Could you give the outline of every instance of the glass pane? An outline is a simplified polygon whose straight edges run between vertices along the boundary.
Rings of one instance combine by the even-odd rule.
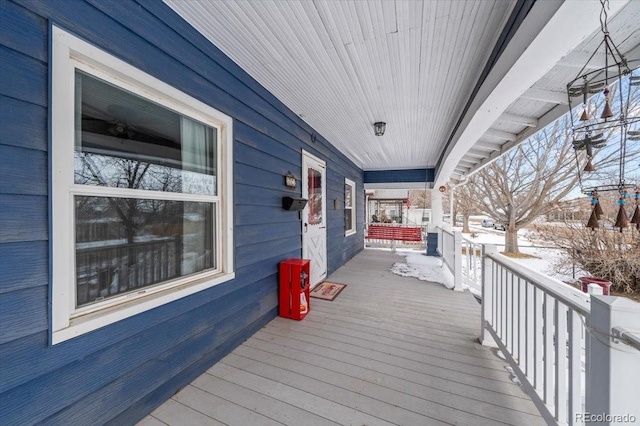
[[[210,203],[85,196],[75,196],[76,229],[76,266],[77,308],[117,295],[138,290],[161,282],[215,268],[215,227],[214,204]]]
[[[345,209],[345,229],[348,231],[353,230],[352,215],[352,210],[350,209]]]
[[[308,180],[309,212],[309,225],[320,225],[323,223],[322,210],[322,176],[321,172],[309,167],[308,170]]]
[[[193,120],[104,81],[80,72],[76,72],[76,103],[75,183],[89,185],[208,195],[217,195],[216,182],[216,157],[217,133],[216,129]]]
[[[351,208],[352,206],[352,199],[353,195],[352,186],[346,183],[345,188],[345,208]]]

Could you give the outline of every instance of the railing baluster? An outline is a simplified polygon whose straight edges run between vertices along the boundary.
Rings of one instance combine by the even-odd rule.
[[[526,367],[526,301],[527,281],[518,278],[518,290],[519,294],[518,309],[518,357],[519,363],[525,371]]]
[[[568,319],[569,341],[569,354],[568,358],[569,366],[568,403],[568,421],[569,425],[579,424],[575,414],[584,412],[581,388],[582,390],[582,336],[583,328],[580,315],[573,310],[570,310]]]
[[[510,282],[512,279],[512,275],[505,269],[505,277],[504,284],[505,288],[504,301],[505,308],[504,309],[504,321],[503,340],[507,349],[511,354],[512,352],[510,346],[511,342],[509,333],[510,325],[510,315],[509,317],[511,307],[510,302],[511,295],[510,288]]]
[[[534,339],[535,337],[534,332],[535,314],[534,295],[536,290],[535,286],[531,285],[527,282],[526,289],[526,366],[525,373],[531,382],[534,382],[534,345],[535,347]]]
[[[535,324],[534,343],[534,386],[542,395],[543,385],[543,352],[542,348],[543,342],[543,301],[544,293],[540,290],[536,288],[534,292],[535,302]]]
[[[555,301],[549,294],[545,294],[544,313],[544,395],[544,401],[548,406],[553,402],[554,394],[553,390],[554,370],[554,310]]]
[[[518,355],[518,343],[516,340],[517,332],[516,334],[517,326],[518,312],[516,312],[516,300],[518,300],[518,285],[516,280],[516,276],[512,274],[511,277],[511,299],[508,304],[511,305],[511,321],[508,322],[511,324],[511,352],[517,359]]]
[[[567,399],[566,397],[567,387],[567,315],[568,311],[566,306],[555,299],[555,323],[556,327],[555,340],[555,417],[561,424],[567,421]]]
[[[500,317],[500,335],[501,339],[505,340],[506,316],[506,286],[507,272],[505,268],[501,267],[501,274],[500,272],[501,280],[501,285],[500,304],[501,308]]]

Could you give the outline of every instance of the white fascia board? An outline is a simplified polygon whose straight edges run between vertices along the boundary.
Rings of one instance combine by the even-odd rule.
[[[464,155],[518,97],[527,90],[548,72],[564,57],[601,26],[599,19],[601,7],[599,0],[577,1],[555,1],[536,2],[494,67],[477,94],[445,154],[444,160],[437,171],[434,186],[442,185],[448,181],[458,162]],[[629,0],[611,0],[609,17],[618,12]]]

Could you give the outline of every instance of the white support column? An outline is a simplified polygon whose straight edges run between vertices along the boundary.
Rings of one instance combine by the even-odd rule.
[[[443,221],[442,194],[439,190],[434,188],[431,192],[431,220],[428,227],[428,232],[435,233],[438,226],[443,227]]]
[[[640,422],[640,406],[638,396],[638,386],[640,382],[640,350],[625,343],[614,337],[613,328],[621,327],[640,336],[640,304],[622,297],[591,295],[591,312],[588,327],[586,366],[586,413],[592,417],[582,419],[591,424],[598,425]]]
[[[454,291],[463,291],[462,281],[462,233],[459,231],[454,231],[454,287]]]
[[[487,255],[499,253],[495,245],[485,244],[482,247],[482,257],[483,261],[482,268],[482,286],[481,295],[482,299],[481,316],[481,320],[480,341],[482,345],[493,347],[497,347],[495,342],[490,333],[485,330],[485,325],[488,320],[494,327],[492,316],[494,300],[493,287],[494,280],[493,273],[493,261],[487,257]]]

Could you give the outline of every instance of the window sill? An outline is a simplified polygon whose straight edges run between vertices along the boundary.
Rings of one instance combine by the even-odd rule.
[[[355,235],[357,232],[354,230],[350,231],[345,232],[345,237],[352,236],[350,235]]]

